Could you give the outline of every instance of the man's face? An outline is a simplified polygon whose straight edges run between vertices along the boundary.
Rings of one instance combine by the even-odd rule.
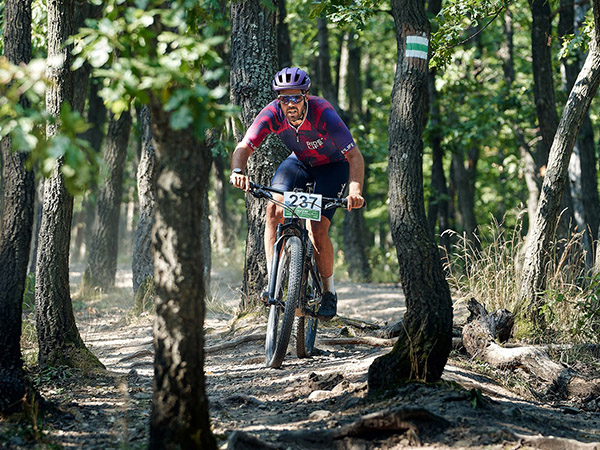
[[[301,90],[290,89],[279,91],[278,98],[280,106],[284,114],[291,123],[297,122],[302,119],[306,106],[306,100]],[[298,101],[298,103],[294,102]]]

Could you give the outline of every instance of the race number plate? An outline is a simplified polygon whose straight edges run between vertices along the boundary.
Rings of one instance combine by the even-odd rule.
[[[297,217],[304,219],[316,221],[321,221],[321,214],[322,196],[319,194],[310,194],[299,192],[288,192],[284,192],[284,203],[287,207],[284,210],[284,217],[289,218],[298,216]]]

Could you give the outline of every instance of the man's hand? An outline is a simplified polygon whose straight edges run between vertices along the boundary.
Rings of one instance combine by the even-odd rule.
[[[236,187],[245,191],[246,193],[249,189],[248,176],[244,175],[245,174],[232,173],[230,177],[230,183]]]
[[[353,209],[361,208],[364,204],[364,199],[361,194],[355,193],[350,193],[347,197],[348,207],[347,205],[347,210],[349,211]]]

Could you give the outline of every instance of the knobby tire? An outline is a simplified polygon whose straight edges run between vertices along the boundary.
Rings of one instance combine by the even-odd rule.
[[[309,315],[297,317],[295,323],[296,345],[296,353],[299,358],[304,358],[309,357],[313,354],[318,325],[318,318]],[[309,241],[306,258],[312,262],[306,268],[304,293],[305,297],[303,301],[307,302],[309,298],[320,298],[322,295],[322,289],[318,274],[314,257],[314,250],[312,245]],[[314,313],[318,310],[320,304],[320,300],[315,306],[306,308],[305,312],[309,314]]]
[[[284,305],[280,328],[278,333],[279,323],[280,307],[276,305],[271,305],[270,310],[265,348],[267,366],[273,368],[279,368],[285,358],[294,323],[295,311],[299,301],[302,282],[302,244],[300,238],[293,236],[286,241],[277,272],[277,277],[275,291],[275,297],[279,305],[283,301]]]

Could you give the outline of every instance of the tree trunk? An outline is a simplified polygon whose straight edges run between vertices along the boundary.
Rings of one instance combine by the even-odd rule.
[[[371,278],[371,268],[367,256],[368,238],[369,234],[364,221],[364,208],[344,213],[343,229],[344,256],[350,278],[356,282],[368,282]],[[362,100],[361,69],[360,65],[361,57],[360,47],[353,37],[354,30],[351,30],[348,35],[348,53],[345,85],[347,92],[349,110],[346,115],[350,119],[346,122],[349,126],[353,123],[363,123],[362,110]],[[366,183],[363,187],[363,195],[366,196],[367,188]]]
[[[590,51],[576,81],[565,106],[551,150],[546,174],[530,237],[527,242],[526,253],[520,287],[520,296],[525,302],[525,317],[531,324],[534,332],[544,330],[546,325],[542,309],[544,303],[542,295],[546,287],[547,274],[546,269],[552,247],[561,202],[561,198],[568,172],[568,164],[581,124],[600,83],[600,64],[599,31],[600,15],[599,0],[594,0],[594,17],[596,25],[593,38],[590,42]]]
[[[452,173],[457,194],[458,211],[457,212],[458,220],[468,240],[474,248],[479,248],[479,241],[475,235],[477,224],[475,216],[475,185],[477,170],[477,164],[479,156],[479,148],[472,147],[465,155],[462,151],[454,152],[452,160]]]
[[[153,284],[148,282],[153,280],[154,272],[154,267],[152,247],[152,231],[155,219],[156,164],[155,159],[155,150],[152,138],[152,132],[149,109],[144,106],[140,114],[142,135],[141,155],[137,170],[137,179],[139,210],[139,219],[135,235],[133,247],[132,269],[133,289],[136,294],[136,301],[134,306],[135,310],[143,310],[144,306],[138,304],[138,298],[144,299],[147,292],[142,292],[140,297],[137,292],[142,285],[148,288]]]
[[[370,389],[384,388],[405,379],[436,380],[440,378],[450,352],[452,343],[452,306],[449,288],[444,276],[438,250],[428,229],[425,214],[423,191],[422,158],[423,145],[422,132],[426,121],[428,64],[426,44],[429,36],[429,25],[424,8],[424,2],[417,0],[392,0],[392,13],[395,20],[398,49],[398,58],[389,123],[390,224],[398,257],[400,277],[406,299],[407,311],[403,319],[404,327],[398,341],[391,352],[375,360],[369,369],[368,382]]]
[[[102,366],[98,359],[86,348],[79,334],[75,321],[70,294],[69,273],[69,249],[73,204],[73,198],[67,191],[60,169],[62,162],[61,158],[53,175],[45,181],[42,217],[40,228],[36,270],[35,309],[39,348],[39,363],[41,367],[65,365],[85,369]],[[70,46],[64,45],[67,38],[73,34],[74,2],[69,0],[59,0],[48,3],[48,78],[53,82],[46,93],[46,110],[57,118],[63,102],[73,103],[73,74],[70,69],[71,61]],[[59,132],[56,124],[47,124],[46,135],[50,139]]]
[[[319,50],[318,59],[318,85],[322,96],[329,101],[339,114],[340,110],[338,103],[338,97],[332,79],[330,65],[330,58],[329,35],[326,18],[317,18],[317,34]]]
[[[213,241],[215,249],[219,252],[229,248],[233,248],[235,236],[231,222],[231,219],[226,202],[227,194],[227,181],[225,173],[225,159],[222,154],[217,154],[213,160],[213,187],[215,198],[215,206],[212,217],[212,233],[214,237]]]
[[[25,163],[28,153],[16,153],[12,151],[11,139],[7,137],[0,141],[2,175],[0,221],[0,300],[0,349],[0,414],[19,409],[28,389],[23,370],[20,345],[23,296],[26,278],[34,214],[35,184],[33,172],[26,170]],[[4,56],[12,63],[28,63],[31,58],[31,1],[6,0],[4,15]]]
[[[99,95],[99,90],[101,86],[101,80],[95,79],[90,81],[88,100],[87,120],[91,127],[84,133],[84,137],[95,151],[99,153],[101,151],[104,138],[104,127],[107,116],[107,111],[102,99]],[[95,220],[98,190],[98,186],[92,185],[86,194],[82,202],[81,227],[81,239],[83,242],[79,245],[73,246],[79,260],[83,261],[89,253],[93,243],[94,220]]]
[[[543,181],[539,176],[543,178],[548,160],[549,151],[554,139],[559,120],[556,105],[552,64],[551,44],[552,28],[552,14],[549,1],[543,0],[530,0],[532,15],[532,65],[534,81],[534,97],[541,138],[542,138],[536,147],[535,159],[537,168],[538,183],[541,187]],[[560,217],[559,233],[563,238],[568,235],[572,214],[572,208],[569,190],[563,192],[561,199],[562,205],[561,210],[565,210]],[[530,217],[530,227],[532,218]]]
[[[578,232],[583,232],[583,243],[586,255],[586,264],[590,269],[593,265],[593,242],[597,232],[599,216],[599,199],[598,194],[595,146],[592,126],[589,114],[585,114],[578,138],[573,149],[569,165],[569,178],[570,190],[573,206],[573,214]],[[558,29],[559,38],[563,40],[570,35],[577,34],[581,31],[575,17],[575,4],[568,0],[561,0],[560,15]],[[561,72],[564,76],[563,85],[565,92],[570,92],[580,70],[582,57],[579,49],[569,58],[561,59],[562,68]]]
[[[99,192],[95,228],[87,266],[84,276],[83,284],[87,288],[98,288],[105,290],[114,286],[117,268],[117,261],[119,242],[119,224],[123,185],[123,173],[132,121],[130,111],[124,111],[118,119],[111,118],[108,128],[103,158],[106,166],[106,177]]]
[[[156,290],[156,319],[154,327],[155,372],[150,439],[150,449],[177,448],[217,449],[210,427],[204,373],[204,325],[206,289],[204,281],[204,255],[202,251],[202,227],[211,161],[210,147],[204,142],[197,142],[190,129],[173,131],[169,125],[169,117],[158,100],[153,98],[150,108],[157,163],[155,226],[153,236],[155,286]]]
[[[241,107],[241,122],[247,128],[261,109],[275,97],[270,85],[277,70],[276,32],[275,15],[272,8],[268,8],[259,0],[238,1],[230,4],[231,42],[231,102]],[[264,251],[265,201],[246,195],[246,202],[248,230],[244,270],[242,309],[259,301],[259,297],[267,283],[266,259]],[[258,151],[254,152],[248,161],[247,172],[251,179],[262,184],[269,184],[278,166],[290,153],[277,137],[269,136]],[[238,142],[243,136],[245,130],[234,129],[234,134]]]
[[[286,0],[277,0],[277,5],[278,9],[277,16],[277,48],[278,64],[279,68],[290,67],[292,64],[292,49],[288,26],[286,20],[287,15],[286,6]]]

